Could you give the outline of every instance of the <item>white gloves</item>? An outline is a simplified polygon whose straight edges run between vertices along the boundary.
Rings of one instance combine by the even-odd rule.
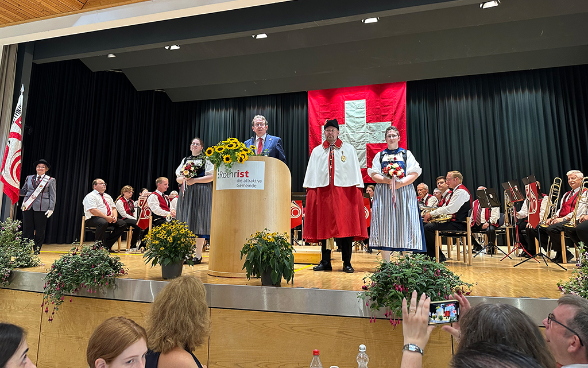
[[[53,210],[49,210],[45,212],[45,214],[47,218],[51,217],[52,213],[53,215]]]

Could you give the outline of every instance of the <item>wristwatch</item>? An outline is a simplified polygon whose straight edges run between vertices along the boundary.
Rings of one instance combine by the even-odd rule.
[[[423,350],[418,346],[414,344],[407,344],[403,346],[403,351],[419,352],[422,356],[423,354]]]

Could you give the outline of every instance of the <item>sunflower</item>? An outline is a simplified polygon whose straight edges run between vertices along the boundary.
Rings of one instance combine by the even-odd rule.
[[[251,151],[255,151],[256,150],[256,146],[252,145],[250,145],[249,148]]]
[[[228,144],[226,148],[229,149],[236,149],[238,147],[234,142],[233,144],[232,142]]]
[[[237,158],[237,161],[242,164],[243,163],[245,162],[246,158],[247,157],[243,155],[239,155]]]
[[[224,155],[223,158],[223,162],[226,163],[231,163],[232,161],[230,156],[228,155]]]
[[[214,148],[212,147],[208,147],[210,148],[207,148],[205,152],[206,156],[211,156],[214,152]]]
[[[219,145],[215,147],[215,151],[221,153],[219,152],[223,152],[225,149],[225,147],[221,145]]]
[[[239,142],[239,140],[235,138],[229,138],[228,140],[231,142],[238,144]]]

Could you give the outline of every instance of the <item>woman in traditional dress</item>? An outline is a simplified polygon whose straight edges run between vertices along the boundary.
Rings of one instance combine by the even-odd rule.
[[[182,221],[186,223],[191,231],[198,236],[196,243],[196,250],[194,262],[197,264],[202,262],[202,249],[206,239],[210,238],[211,211],[212,205],[212,184],[214,167],[203,152],[203,141],[199,138],[193,138],[190,148],[193,155],[184,158],[176,170],[177,181],[180,185],[180,193],[178,199],[176,217],[178,221]]]
[[[396,127],[392,126],[386,129],[385,138],[388,147],[374,156],[372,167],[368,169],[368,174],[377,183],[372,206],[371,224],[369,244],[371,249],[381,250],[382,257],[386,262],[390,260],[391,251],[403,251],[426,252],[426,245],[424,239],[424,231],[417,200],[416,192],[412,184],[422,172],[420,166],[410,151],[399,147],[400,134]],[[397,163],[402,170],[402,174],[395,176],[385,174],[387,165]]]

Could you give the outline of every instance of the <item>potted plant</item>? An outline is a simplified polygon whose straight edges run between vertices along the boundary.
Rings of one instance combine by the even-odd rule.
[[[150,262],[152,266],[159,264],[162,268],[162,276],[165,280],[180,276],[182,272],[184,262],[193,266],[193,255],[195,248],[195,242],[196,236],[190,231],[185,223],[172,220],[152,229],[147,236],[147,249],[143,256],[146,264]]]
[[[578,295],[584,298],[588,298],[588,253],[584,247],[584,243],[580,242],[579,249],[580,256],[579,256],[576,264],[577,268],[573,270],[570,278],[566,283],[560,280],[557,284],[560,291],[565,294],[573,294]]]
[[[110,257],[109,253],[106,249],[102,248],[100,242],[90,245],[78,246],[71,248],[69,252],[58,259],[53,263],[45,278],[43,304],[45,313],[49,313],[49,304],[53,305],[53,311],[48,321],[52,321],[56,311],[65,299],[65,294],[74,294],[80,290],[85,290],[89,293],[94,293],[107,287],[113,287],[115,283],[115,278],[127,274],[119,257]]]
[[[9,218],[4,222],[0,224],[0,285],[7,285],[13,269],[17,268],[32,267],[40,266],[40,260],[38,256],[34,255],[33,248],[34,241],[22,238],[21,222],[17,220],[14,221]]]
[[[267,228],[264,231],[258,232],[251,236],[244,245],[241,251],[241,259],[246,258],[242,269],[246,269],[246,275],[249,280],[252,277],[261,278],[263,285],[267,286],[271,285],[276,286],[280,286],[283,277],[287,282],[293,281],[294,271],[294,264],[293,247],[290,243],[289,238],[287,234],[270,233]]]
[[[358,297],[364,300],[371,310],[378,310],[385,308],[385,316],[389,318],[390,323],[396,326],[399,322],[403,298],[410,300],[412,291],[416,290],[419,295],[423,293],[430,297],[432,301],[440,301],[450,299],[452,293],[469,295],[472,284],[463,282],[459,276],[449,270],[444,264],[436,262],[424,254],[410,254],[393,261],[382,261],[373,274],[364,277],[363,292],[359,293]],[[375,316],[370,321],[375,321]]]

